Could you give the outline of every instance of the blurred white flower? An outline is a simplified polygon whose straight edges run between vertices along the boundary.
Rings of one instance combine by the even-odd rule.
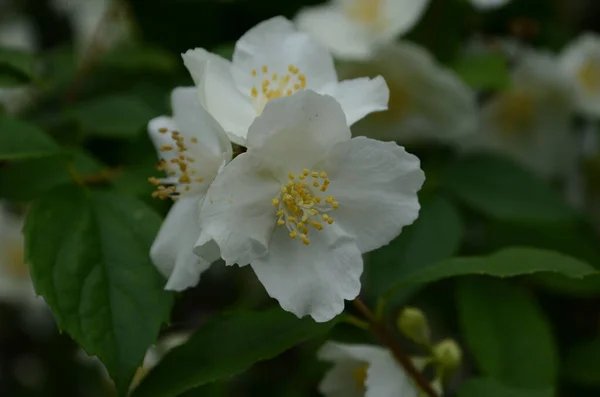
[[[256,117],[260,115],[268,102],[272,99],[291,95],[304,89],[309,89],[335,97],[341,104],[346,116],[346,123],[352,124],[371,112],[385,110],[388,102],[388,91],[385,81],[380,77],[373,79],[364,78],[339,82],[334,66],[332,57],[326,48],[303,33],[296,31],[292,23],[282,17],[275,17],[259,24],[243,35],[236,44],[232,62],[202,49],[189,50],[183,56],[184,61],[199,89],[200,102],[225,129],[234,143],[244,145],[249,128]]]
[[[467,137],[460,143],[466,148],[470,150],[483,148],[505,154],[544,177],[563,176],[572,170],[576,160],[577,142],[572,135],[571,120],[573,113],[574,96],[568,81],[559,68],[556,58],[551,54],[530,49],[521,53],[513,70],[511,87],[499,93],[484,105],[481,111],[480,132]]]
[[[395,40],[398,36],[407,32],[419,21],[430,0],[333,0],[326,4],[304,9],[299,12],[295,21],[300,29],[307,32],[327,46],[335,56],[344,59],[368,59],[373,56],[378,48]]]
[[[572,83],[575,90],[578,110],[589,116],[600,117],[600,36],[592,33],[587,33],[576,39],[565,48],[560,57],[560,66]]]
[[[24,219],[10,212],[6,206],[0,202],[0,299],[6,302],[25,309],[26,311],[25,316],[39,317],[48,315],[47,309],[44,299],[36,295],[30,276],[28,267],[25,261],[24,244],[24,238],[22,234]]]
[[[377,141],[361,137],[352,139],[343,110],[334,98],[306,89],[292,96],[271,101],[250,128],[248,136],[248,151],[235,158],[217,177],[209,189],[200,213],[202,231],[197,247],[214,238],[227,265],[250,265],[270,296],[278,300],[282,308],[298,316],[311,315],[317,322],[328,321],[343,310],[345,300],[355,299],[360,290],[360,277],[363,267],[361,254],[387,244],[400,233],[401,229],[416,219],[419,209],[417,193],[425,179],[418,159],[394,143]]]
[[[487,10],[499,8],[509,3],[512,0],[470,0],[471,3],[477,8],[481,10]]]
[[[93,42],[97,49],[103,50],[110,48],[128,39],[132,34],[132,27],[126,16],[123,6],[118,0],[52,0],[55,8],[67,16],[71,22],[73,28],[74,40],[77,50],[83,55],[90,47]]]
[[[418,390],[402,368],[395,360],[389,350],[374,345],[344,344],[329,341],[318,351],[318,357],[324,361],[333,362],[333,366],[326,374],[319,386],[319,391],[327,397],[415,397],[419,395]]]
[[[213,262],[221,257],[215,244],[207,244],[201,258],[194,255],[193,248],[200,234],[200,228],[198,221],[200,204],[209,186],[219,171],[232,157],[232,148],[226,134],[220,126],[199,104],[196,87],[179,87],[172,92],[172,103],[173,117],[160,117],[150,121],[148,130],[160,157],[159,169],[168,173],[165,179],[150,178],[151,182],[158,187],[153,196],[163,199],[170,198],[176,200],[161,228],[151,249],[151,259],[164,276],[168,278],[165,289],[180,291],[197,284],[201,274]]]
[[[387,82],[390,92],[388,111],[370,115],[355,125],[352,129],[354,135],[362,135],[378,139],[401,141],[430,140],[452,141],[462,135],[472,133],[477,127],[477,105],[474,92],[451,71],[438,64],[430,54],[422,47],[404,41],[384,48],[371,60],[366,62],[355,62],[340,66],[340,73],[343,77],[382,75]]]
[[[2,20],[0,24],[0,47],[5,47],[30,52],[34,52],[37,48],[37,42],[33,26],[29,20],[22,17]],[[33,97],[34,91],[31,87],[23,86],[18,87],[0,88],[0,108],[3,108],[6,113],[11,114],[17,113],[30,103]]]

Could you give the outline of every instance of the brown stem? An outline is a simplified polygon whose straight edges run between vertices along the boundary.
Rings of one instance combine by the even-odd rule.
[[[396,342],[389,329],[386,325],[378,320],[370,309],[357,297],[353,302],[355,306],[367,320],[369,322],[371,332],[379,339],[381,343],[387,346],[394,356],[397,361],[399,362],[406,372],[429,397],[438,397],[437,393],[432,387],[427,379],[423,375],[414,365],[411,360],[402,350]]]

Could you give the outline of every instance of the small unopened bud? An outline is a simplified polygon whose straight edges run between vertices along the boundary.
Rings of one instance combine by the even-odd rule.
[[[462,360],[462,349],[455,340],[449,339],[445,339],[440,342],[434,346],[433,351],[433,356],[435,361],[439,364],[445,369],[452,370],[457,368],[461,364]]]
[[[405,307],[399,315],[397,321],[397,327],[407,338],[420,345],[430,345],[430,331],[427,319],[425,315],[420,309],[412,307]]]

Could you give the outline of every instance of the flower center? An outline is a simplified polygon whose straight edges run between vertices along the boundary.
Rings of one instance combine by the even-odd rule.
[[[251,94],[253,105],[259,116],[268,102],[272,99],[285,96],[289,96],[298,91],[305,88],[307,83],[305,74],[300,73],[299,68],[294,65],[289,65],[286,73],[281,74],[275,71],[271,73],[267,65],[263,65],[260,70],[260,74],[256,69],[251,70],[251,76],[260,81],[260,84],[254,85],[251,89]]]
[[[162,134],[170,134],[173,144],[166,144],[159,148],[163,158],[158,162],[157,169],[163,171],[167,174],[167,178],[162,178],[150,177],[149,182],[156,186],[156,190],[152,193],[152,197],[161,199],[163,200],[169,198],[176,200],[182,195],[193,191],[199,184],[203,182],[203,178],[198,176],[199,171],[194,165],[195,159],[189,152],[189,148],[185,139],[178,131],[170,131],[166,128],[162,128],[158,131]],[[197,138],[191,138],[189,142],[193,145],[198,143]]]
[[[288,174],[289,180],[287,184],[281,186],[280,193],[272,201],[272,205],[276,208],[277,226],[286,226],[289,231],[289,235],[293,240],[297,237],[306,245],[310,245],[309,232],[309,226],[319,231],[323,229],[323,223],[334,224],[334,219],[326,213],[339,207],[339,202],[336,201],[334,196],[324,196],[330,183],[326,173],[306,169],[297,177],[292,173]]]
[[[1,248],[4,250],[4,264],[3,262],[4,269],[8,275],[19,278],[29,277],[29,272],[28,267],[25,261],[23,243],[15,241],[11,241],[10,244],[5,244],[7,245]]]
[[[346,13],[348,17],[354,20],[370,27],[379,28],[385,27],[385,23],[381,19],[383,0],[354,0],[346,9]]]
[[[513,92],[504,94],[500,101],[498,110],[495,116],[497,122],[501,127],[503,134],[506,138],[513,138],[524,132],[528,131],[531,127],[533,123],[534,105],[534,98],[529,92]]]
[[[364,390],[365,388],[365,384],[367,377],[368,364],[367,366],[366,364],[356,368],[352,371],[352,375],[354,379],[356,388],[359,390]]]
[[[578,79],[582,85],[587,94],[593,95],[600,93],[600,63],[593,59],[588,59],[582,66],[578,71],[577,74]]]

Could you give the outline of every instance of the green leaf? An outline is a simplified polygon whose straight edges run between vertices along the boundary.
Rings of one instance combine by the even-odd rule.
[[[141,363],[148,347],[156,341],[161,324],[168,320],[173,296],[163,290],[164,280],[150,262],[148,252],[162,219],[142,203],[131,197],[103,191],[90,191],[72,186],[60,186],[35,201],[29,213],[24,231],[26,242],[26,253],[36,291],[43,296],[53,312],[59,328],[66,331],[91,355],[97,355],[105,365],[115,382],[120,394],[125,394],[136,370]]]
[[[524,289],[507,281],[490,278],[480,277],[462,280],[457,286],[457,305],[461,330],[467,345],[482,373],[510,386],[529,388],[553,388],[556,382],[558,361],[555,343],[549,322],[533,297]]]
[[[446,190],[471,207],[493,218],[510,221],[522,221],[534,223],[555,223],[572,221],[576,217],[576,213],[561,197],[542,181],[515,164],[508,160],[497,156],[485,154],[477,154],[459,158],[440,174],[440,182]]]
[[[511,77],[508,63],[505,57],[500,54],[488,53],[486,54],[474,55],[459,59],[452,67],[455,71],[467,84],[476,89],[481,90],[501,90],[507,88],[510,84]]]
[[[582,278],[587,276],[598,275],[597,271],[586,263],[557,252],[532,248],[518,247],[513,247],[501,250],[488,256],[474,257],[458,257],[445,260],[409,275],[394,287],[390,293],[407,285],[429,283],[452,277],[470,275],[485,275],[503,278],[540,273],[555,273],[572,278]]]
[[[90,175],[98,174],[105,171],[105,167],[87,153],[77,150],[68,150],[66,155],[31,159],[15,161],[0,168],[0,197],[13,201],[30,201],[56,186],[67,184],[74,181],[70,171],[76,172],[78,176],[84,179]]]
[[[469,380],[462,385],[457,392],[458,397],[554,397],[554,391],[552,388],[542,389],[536,389],[516,388],[505,385],[493,379],[487,378],[477,378]]]
[[[61,154],[61,148],[48,136],[34,125],[6,115],[0,115],[0,160],[13,160],[17,159],[41,157]]]
[[[578,343],[568,351],[564,365],[564,373],[566,378],[575,383],[586,386],[595,387],[600,387],[600,336],[598,338],[588,341]]]
[[[68,117],[76,121],[87,134],[103,137],[112,138],[133,138],[142,132],[147,124],[155,115],[151,108],[143,101],[139,97],[124,95],[114,95],[92,99],[84,102],[80,102],[66,111]]]
[[[418,218],[415,223],[404,229],[398,238],[388,245],[370,253],[368,257],[367,275],[365,283],[369,293],[378,296],[408,275],[414,272],[432,265],[457,253],[462,239],[463,231],[463,224],[457,209],[447,199],[436,196],[423,202]]]
[[[31,81],[35,77],[34,68],[34,55],[31,54],[25,51],[7,48],[0,48],[0,87],[10,87],[25,84]]]
[[[144,45],[146,46],[128,47],[121,47],[111,51],[103,56],[101,61],[100,66],[120,71],[133,72],[155,71],[158,72],[171,72],[177,69],[178,65],[177,59],[169,52],[160,48]]]
[[[131,397],[175,397],[186,391],[213,381],[240,373],[256,362],[274,357],[302,341],[319,335],[326,332],[334,325],[335,321],[327,323],[315,323],[311,318],[299,319],[293,315],[278,308],[262,312],[240,312],[223,315],[213,319],[199,329],[186,344],[172,350],[148,375],[134,392]]]

